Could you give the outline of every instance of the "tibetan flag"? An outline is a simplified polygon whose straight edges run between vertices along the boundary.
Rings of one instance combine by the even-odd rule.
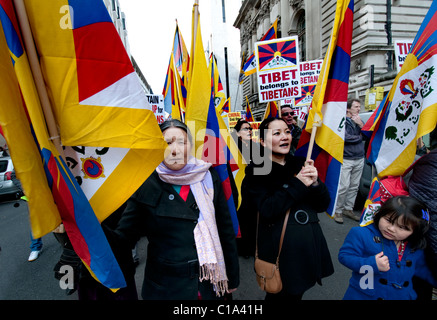
[[[136,74],[131,74],[93,96],[94,105],[83,105],[74,99],[80,95],[82,74],[91,73],[96,82],[106,82],[105,75],[119,72],[119,67],[128,69],[127,65],[132,65],[118,35],[112,22],[108,23],[93,23],[87,26],[86,21],[95,21],[107,14],[106,8],[101,1],[70,1],[70,6],[62,7],[66,1],[57,1],[60,5],[58,10],[53,11],[55,7],[52,2],[43,0],[35,8],[35,2],[25,2],[30,17],[31,27],[38,26],[37,30],[32,30],[37,44],[42,68],[52,105],[61,133],[61,138],[66,148],[65,152],[68,156],[67,164],[73,172],[81,167],[83,175],[75,173],[76,177],[83,176],[81,185],[98,219],[102,221],[119,208],[148,177],[162,160],[166,146],[156,120],[151,110],[126,107],[126,103],[136,105],[143,104],[148,101],[144,91],[135,89],[141,87]],[[22,64],[16,64],[15,68],[27,108],[37,100],[34,84],[28,81],[30,70],[23,69]],[[130,148],[117,148],[119,138],[126,134],[132,137],[136,135],[133,122],[141,121],[142,130],[148,131],[147,136],[142,134],[141,142]],[[63,23],[68,24],[68,20],[59,19],[59,8],[74,10],[75,23],[78,27],[77,34],[72,23],[71,28],[62,29]],[[82,122],[81,132],[76,137],[84,144],[74,145],[66,145],[69,129],[64,131],[64,127],[75,126]],[[111,38],[111,49],[107,49],[103,44],[95,47],[93,52],[87,52],[88,42],[104,36]],[[93,128],[96,120],[101,121],[96,132]],[[52,37],[59,40],[53,49]],[[123,88],[126,80],[130,83],[128,90]],[[70,11],[66,11],[62,18],[69,18]],[[111,153],[101,151],[111,147]],[[49,37],[41,30],[47,30]],[[98,131],[103,135],[96,137]],[[112,106],[108,107],[108,98]],[[114,57],[108,56],[113,51]],[[125,129],[132,131],[129,135]],[[109,133],[105,137],[103,131]],[[63,55],[68,58],[58,58]],[[49,27],[56,23],[56,27]],[[62,136],[63,132],[67,137]]]
[[[249,122],[254,122],[254,120],[251,109],[247,96],[246,97],[246,103],[247,101],[246,110],[246,120]]]
[[[178,25],[176,25],[175,35],[174,38],[173,51],[175,66],[181,78],[186,78],[188,70],[189,62],[189,55],[184,41],[181,33],[179,29]]]
[[[318,126],[311,158],[313,159],[318,170],[319,178],[327,185],[331,198],[331,202],[327,212],[331,217],[335,212],[335,208],[344,147],[344,126],[348,93],[348,88],[353,22],[354,0],[343,0],[337,2],[334,24],[329,44],[315,90],[305,127],[300,138],[296,155],[303,156],[307,155],[310,140],[310,136],[313,126]]]
[[[229,134],[226,126],[223,120],[218,114],[214,104],[214,71],[215,65],[211,63],[211,91],[209,108],[206,113],[207,114],[206,125],[206,132],[205,136],[202,156],[202,160],[212,163],[212,167],[216,170],[220,178],[233,224],[235,235],[238,236],[239,232],[239,225],[237,215],[237,207],[234,200],[231,185],[231,178],[229,175],[228,164],[232,172],[241,170],[240,169],[237,162],[234,158],[228,145],[232,143],[234,151],[237,150],[233,140]]]
[[[248,76],[256,72],[256,64],[255,55],[256,54],[252,53],[244,64],[243,68],[244,76]],[[242,82],[241,79],[240,81]]]
[[[372,223],[374,214],[381,205],[381,199],[380,186],[378,177],[375,177],[372,182],[369,192],[368,196],[365,202],[360,219],[360,226],[366,226]]]
[[[216,60],[214,54],[211,54],[210,59],[210,65],[209,63],[210,68],[212,68],[214,84],[213,91],[214,89],[213,95],[214,93],[214,103],[217,110],[222,110],[224,104],[226,100],[226,97],[221,79],[219,73],[217,66]]]
[[[17,177],[20,181],[28,200],[31,227],[34,238],[38,238],[54,230],[62,221],[48,185],[47,180],[38,146],[35,142],[34,133],[29,123],[27,112],[22,106],[23,102],[15,73],[12,64],[17,68],[23,67],[24,52],[17,22],[11,1],[0,0],[0,18],[2,27],[0,31],[0,93],[2,100],[0,107],[0,126],[2,130],[2,134],[7,142]],[[11,54],[14,58],[11,65]]]
[[[273,118],[279,118],[279,109],[277,103],[273,101],[269,101],[267,104],[264,116],[264,119]]]
[[[380,116],[384,114],[383,110],[385,110],[387,95],[386,95],[367,121],[364,125],[361,130],[363,134],[370,138],[375,129],[375,127],[378,123],[380,119]]]
[[[0,32],[0,86],[2,91],[3,102],[0,109],[1,126],[5,129],[12,158],[16,166],[17,175],[21,182],[29,202],[30,217],[33,237],[38,238],[51,231],[62,221],[66,231],[75,251],[93,276],[104,285],[111,289],[118,289],[126,286],[123,274],[113,254],[98,220],[90,204],[62,158],[49,137],[40,104],[36,101],[29,105],[24,105],[20,90],[30,89],[19,84],[15,72],[28,68],[27,62],[21,40],[16,28],[13,7],[4,0],[0,1],[1,22],[7,27]],[[22,50],[12,52],[12,62],[8,48],[17,48],[21,46]],[[38,207],[30,202],[48,201]],[[59,216],[54,215],[56,205]],[[20,57],[13,54],[21,51]],[[49,212],[43,211],[44,207],[49,209]],[[48,191],[53,195],[50,199]],[[4,35],[8,39],[6,43]]]
[[[230,135],[225,123],[219,115],[214,103],[214,94],[215,90],[214,85],[214,64],[211,64],[209,70],[207,66],[202,41],[200,23],[199,18],[197,27],[194,56],[192,53],[192,65],[190,87],[197,89],[189,91],[187,110],[185,121],[195,139],[195,155],[196,157],[212,164],[213,168],[218,172],[226,198],[233,223],[235,234],[237,237],[239,230],[238,221],[236,213],[236,206],[232,195],[231,182],[228,172],[228,162],[232,172],[243,172],[238,165],[238,160],[243,158],[238,156],[238,149]],[[237,154],[236,158],[233,154]]]
[[[402,175],[409,166],[413,163],[416,151],[417,139],[430,132],[436,127],[437,119],[437,18],[437,2],[434,0],[414,40],[411,48],[400,71],[394,81],[391,89],[377,110],[380,113],[374,116],[375,121],[366,123],[366,129],[374,129],[371,137],[367,157],[370,162],[375,165],[379,177]]]
[[[230,111],[230,96],[225,102],[222,107],[221,112],[220,110],[219,114],[225,113],[229,113]]]
[[[243,67],[244,75],[247,76],[252,74],[256,72],[257,70],[257,65],[255,57],[255,53],[251,54],[246,62]],[[275,39],[277,39],[277,26],[278,20],[275,20],[275,21],[272,25],[267,31],[261,39],[260,41],[265,41]]]
[[[202,153],[204,141],[204,137],[206,126],[207,113],[209,109],[212,86],[211,85],[211,75],[208,69],[207,62],[204,51],[202,40],[200,23],[200,19],[198,19],[197,30],[192,34],[197,38],[192,39],[192,43],[195,43],[195,48],[191,55],[190,62],[191,64],[189,84],[190,88],[195,88],[195,90],[188,90],[187,106],[185,116],[185,122],[195,138],[195,145],[193,149],[195,157],[200,159]],[[196,135],[200,132],[199,136]]]
[[[179,84],[178,96],[182,96],[179,99],[179,104],[183,114],[185,110],[187,95],[188,75],[189,71],[190,59],[186,46],[179,28],[177,24],[175,34],[173,46],[173,56],[175,65],[175,69],[177,70],[179,77],[176,77]],[[183,118],[183,115],[180,116]]]
[[[165,145],[155,117],[148,102],[136,73],[103,1],[99,0],[42,0],[38,1],[24,0],[46,84],[51,98],[63,145],[74,146],[96,146],[158,150]]]
[[[182,120],[181,99],[180,90],[178,90],[178,83],[180,86],[180,81],[179,75],[175,70],[174,62],[173,58],[173,54],[171,54],[166,76],[163,90],[164,102],[164,107],[166,112],[174,119]]]

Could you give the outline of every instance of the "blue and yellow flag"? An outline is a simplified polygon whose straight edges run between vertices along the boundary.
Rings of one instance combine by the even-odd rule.
[[[220,112],[218,113],[220,114],[225,113],[229,113],[230,111],[230,96],[225,102],[222,107]]]
[[[255,121],[253,117],[252,111],[248,100],[248,98],[246,95],[246,120],[249,122],[253,122]]]
[[[0,19],[2,28],[0,34],[0,92],[2,99],[0,106],[0,125],[8,145],[17,176],[20,181],[25,193],[29,200],[28,204],[29,210],[31,227],[34,238],[38,238],[54,230],[61,222],[61,218],[49,187],[43,165],[38,145],[34,138],[36,133],[30,125],[27,111],[23,106],[23,102],[18,84],[16,75],[12,66],[16,68],[29,68],[23,47],[17,21],[15,17],[14,9],[11,1],[0,0]],[[48,134],[44,126],[42,136],[48,138]],[[36,116],[42,117],[41,113],[37,113]]]

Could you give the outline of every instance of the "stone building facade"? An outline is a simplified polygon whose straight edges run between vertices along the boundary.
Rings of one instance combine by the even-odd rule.
[[[349,83],[349,98],[360,98],[364,109],[366,90],[371,87],[383,87],[384,93],[390,90],[392,83],[398,72],[395,61],[394,45],[397,40],[413,40],[432,2],[424,0],[354,0],[354,17],[350,76]],[[240,29],[240,42],[242,52],[253,52],[255,43],[259,41],[274,21],[278,18],[278,38],[298,35],[299,41],[299,50],[301,61],[323,59],[328,46],[335,15],[336,0],[244,0],[234,24],[236,28]],[[256,119],[260,120],[264,114],[265,104],[258,103],[257,82],[256,74],[244,78],[242,85],[243,96],[247,96]]]

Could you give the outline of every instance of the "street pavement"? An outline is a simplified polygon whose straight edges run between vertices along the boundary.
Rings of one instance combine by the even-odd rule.
[[[35,261],[31,262],[27,261],[30,251],[30,230],[27,203],[23,201],[8,201],[0,203],[0,300],[77,300],[77,293],[68,296],[60,287],[58,282],[54,277],[53,268],[59,259],[62,252],[59,244],[51,233],[42,238],[43,244],[43,250],[41,256]],[[337,257],[339,249],[343,243],[344,239],[351,227],[358,226],[357,222],[344,217],[344,224],[337,224],[325,214],[320,214],[320,223],[328,243],[334,265],[335,273],[322,281],[322,286],[317,284],[303,295],[303,300],[341,300],[347,287],[351,271],[339,264]],[[253,269],[253,258],[247,259],[240,256],[240,285],[238,289],[233,295],[233,300],[263,300],[265,295],[257,286]],[[145,264],[147,240],[143,238],[138,244],[137,249],[141,264],[137,267],[136,278],[137,287],[140,294]]]

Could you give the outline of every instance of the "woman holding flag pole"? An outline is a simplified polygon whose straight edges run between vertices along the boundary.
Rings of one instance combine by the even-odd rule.
[[[318,213],[325,211],[329,204],[330,198],[327,188],[318,178],[317,170],[313,164],[313,160],[307,160],[289,155],[292,138],[290,130],[282,118],[268,118],[263,121],[259,127],[260,143],[264,151],[264,167],[257,165],[251,165],[246,168],[246,174],[242,186],[243,208],[255,216],[259,213],[259,220],[257,241],[259,258],[275,264],[279,249],[280,238],[286,213],[290,209],[289,217],[286,228],[282,249],[279,256],[279,269],[283,285],[283,290],[275,294],[267,293],[266,300],[300,300],[305,292],[317,282],[321,285],[321,279],[333,274],[334,270],[325,238],[319,224]]]

